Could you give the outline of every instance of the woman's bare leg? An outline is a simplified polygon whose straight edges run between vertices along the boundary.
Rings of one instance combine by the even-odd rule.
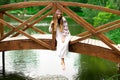
[[[65,70],[65,63],[64,58],[61,58],[61,61],[62,69]]]

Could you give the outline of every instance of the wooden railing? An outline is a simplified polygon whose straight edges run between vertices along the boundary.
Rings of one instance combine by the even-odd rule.
[[[63,13],[67,14],[69,16],[76,22],[88,31],[81,33],[78,35],[76,36],[80,36],[80,38],[71,42],[70,44],[73,44],[86,39],[91,37],[96,36],[98,38],[108,46],[114,51],[116,52],[114,53],[120,55],[120,49],[119,49],[112,44],[116,44],[115,43],[103,34],[103,33],[120,27],[120,20],[115,20],[117,21],[112,22],[96,27],[96,28],[74,12],[70,9],[68,7],[70,6],[83,7],[98,10],[99,10],[115,14],[120,15],[120,11],[107,8],[100,6],[95,5],[87,4],[72,2],[68,2],[52,1],[54,2],[48,1],[44,1],[46,2],[26,2],[14,3],[1,6],[0,7],[0,42],[11,35],[13,36],[11,37],[19,36],[17,35],[21,34],[36,42],[41,45],[49,49],[55,49],[55,32],[53,29],[52,36],[52,41],[51,45],[49,45],[46,43],[40,40],[33,37],[25,32],[28,28],[31,28],[36,31],[40,33],[41,34],[46,34],[43,31],[33,26],[37,23],[41,21],[49,15],[54,14],[57,8],[63,11]],[[34,15],[25,21],[22,21],[22,20],[18,18],[13,15],[7,13],[7,11],[12,10],[18,9],[21,8],[31,7],[32,6],[45,6],[45,8],[44,8]],[[21,24],[16,27],[5,21],[3,16],[5,15],[21,23]],[[5,25],[12,30],[5,34],[4,33],[4,28],[3,30],[4,25]],[[33,19],[41,15],[41,17],[39,19],[35,20]],[[48,10],[50,10],[50,11],[43,15],[42,14]],[[16,33],[13,35],[11,34]],[[33,23],[30,23],[31,22]],[[27,27],[24,27],[25,26]]]

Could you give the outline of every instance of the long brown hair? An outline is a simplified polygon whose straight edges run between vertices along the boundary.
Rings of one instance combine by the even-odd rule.
[[[55,13],[53,17],[54,25],[55,31],[58,25],[59,25],[61,33],[63,30],[63,21],[62,17],[63,17],[62,14],[62,10],[60,16],[61,14],[61,16],[58,20],[58,14]]]

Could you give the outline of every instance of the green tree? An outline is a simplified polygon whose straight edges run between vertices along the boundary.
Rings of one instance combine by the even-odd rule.
[[[11,3],[10,2],[10,0],[0,0],[0,5],[3,5]]]
[[[94,20],[94,26],[98,26],[111,21],[115,20],[117,17],[118,19],[117,15],[111,13],[105,12],[99,12],[98,15],[93,18]],[[114,2],[115,1],[108,1],[106,5],[107,8],[116,9],[118,8]]]
[[[120,10],[120,0],[114,0],[114,1],[116,5],[118,10]]]
[[[82,8],[82,11],[84,15],[84,17],[89,23],[94,24],[94,19],[93,18],[98,15],[98,14],[100,11],[86,8]],[[87,0],[87,3],[90,4],[102,6],[105,6],[107,1],[109,0]]]
[[[96,27],[104,24],[110,22],[120,19],[120,16],[110,13],[106,12],[99,12],[98,15],[93,18],[94,20],[94,26],[96,26]],[[112,40],[116,43],[120,43],[119,36],[118,34],[120,34],[120,29],[116,29],[111,31],[110,31],[106,33],[105,34]],[[120,10],[119,9],[118,5],[116,5],[116,1],[113,1],[109,0],[106,5],[107,8],[116,9]]]

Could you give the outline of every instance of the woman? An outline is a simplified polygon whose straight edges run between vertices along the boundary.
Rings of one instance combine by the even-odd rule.
[[[53,19],[50,24],[49,29],[50,33],[52,30],[52,26],[53,24],[56,31],[56,38],[57,44],[56,51],[58,55],[61,59],[61,61],[62,69],[65,70],[65,63],[64,59],[68,52],[68,48],[70,37],[70,33],[68,27],[67,21],[66,21],[65,17],[62,16],[62,14],[61,10],[57,9],[59,10],[56,10],[55,15],[54,13]]]

